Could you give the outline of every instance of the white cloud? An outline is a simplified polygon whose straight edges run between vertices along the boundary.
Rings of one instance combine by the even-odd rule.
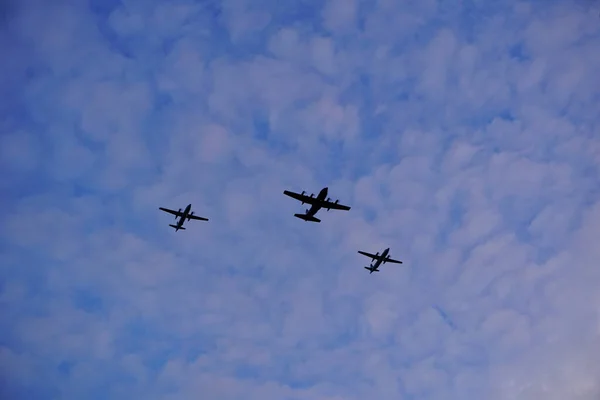
[[[49,7],[31,1],[14,8],[9,26],[0,33],[2,43],[20,43],[28,50],[12,55],[16,62],[0,68],[0,74],[24,64],[18,98],[3,99],[0,109],[18,111],[1,119],[2,165],[15,176],[5,184],[0,300],[6,313],[1,323],[0,367],[10,396],[81,398],[92,392],[109,398],[188,398],[200,392],[213,399],[389,399],[544,398],[593,400],[598,397],[599,298],[597,292],[598,163],[598,22],[582,7],[529,3],[475,4],[472,11],[447,7],[438,2],[342,1],[292,6],[234,1],[197,4],[183,0],[171,6],[129,2],[99,11],[77,2]],[[281,194],[284,189],[316,193],[328,185],[331,197],[353,207],[350,212],[322,211],[322,224],[305,223],[292,216],[306,207]],[[182,208],[189,203],[210,222],[189,222],[182,233],[167,227],[173,217],[158,211],[157,207]],[[370,261],[356,251],[380,252],[386,247],[405,264],[384,266],[372,276],[361,267]]]

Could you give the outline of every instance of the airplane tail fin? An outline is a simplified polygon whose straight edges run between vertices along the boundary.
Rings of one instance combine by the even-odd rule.
[[[322,221],[321,220],[313,216],[310,216],[306,214],[294,214],[294,216],[301,219],[305,221],[316,222],[318,223]]]
[[[171,224],[168,226],[172,227],[177,230],[184,230],[187,229],[182,226],[178,228],[177,225]]]

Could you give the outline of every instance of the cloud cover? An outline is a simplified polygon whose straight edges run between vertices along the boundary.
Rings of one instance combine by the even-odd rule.
[[[451,399],[596,400],[600,395],[599,192],[600,22],[595,1],[519,1],[478,2],[330,0],[326,2],[232,1],[73,1],[47,2],[29,0],[5,4],[0,37],[5,58],[0,68],[1,153],[3,202],[1,252],[0,398],[15,399],[247,399],[276,400]],[[292,216],[302,205],[280,194],[284,189],[315,192],[329,185],[331,197],[352,206],[351,212],[324,212],[322,224],[306,224]],[[190,222],[187,231],[174,233],[158,206],[178,208],[189,204],[210,223]],[[369,276],[357,250],[380,251],[386,247],[405,264]]]

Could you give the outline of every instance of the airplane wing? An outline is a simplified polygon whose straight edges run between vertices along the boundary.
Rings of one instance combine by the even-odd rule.
[[[384,262],[389,263],[395,263],[402,264],[402,261],[400,261],[392,259],[388,256],[384,261]]]
[[[362,251],[358,251],[358,253],[359,253],[366,256],[371,258],[371,259],[375,260],[380,258],[381,257],[370,253],[369,253]]]
[[[329,201],[325,201],[321,203],[321,207],[324,208],[328,209],[341,210],[346,210],[346,211],[351,209],[351,207],[339,204],[339,203]]]
[[[194,215],[188,215],[188,220],[190,219],[194,220],[207,221],[209,220],[206,218],[201,217]]]
[[[183,215],[183,213],[178,211],[176,211],[161,207],[158,208],[163,211],[179,217]]]
[[[288,196],[305,203],[313,205],[316,201],[316,197],[312,197],[302,194],[300,194],[286,190],[283,193]]]

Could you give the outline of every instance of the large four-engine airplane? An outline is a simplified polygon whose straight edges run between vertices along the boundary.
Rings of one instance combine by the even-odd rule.
[[[342,205],[338,203],[339,199],[332,203],[328,197],[327,198],[328,188],[324,187],[315,198],[313,193],[309,196],[305,194],[305,190],[300,194],[284,190],[284,194],[302,202],[302,204],[306,203],[312,206],[308,209],[307,209],[305,214],[294,214],[295,217],[302,219],[305,221],[316,222],[320,222],[322,221],[314,216],[322,207],[328,210],[332,209],[339,210],[350,210],[349,206]]]
[[[159,209],[168,213],[175,215],[175,219],[179,218],[179,221],[175,224],[171,224],[168,226],[175,228],[176,231],[181,230],[187,229],[183,227],[185,220],[195,220],[208,221],[208,218],[199,217],[194,215],[194,212],[190,212],[191,208],[191,204],[188,205],[183,212],[179,208],[179,211],[176,211],[161,207]]]
[[[363,267],[368,270],[369,270],[371,275],[374,272],[379,272],[379,267],[382,263],[384,264],[388,262],[402,264],[402,261],[394,260],[389,257],[389,247],[383,251],[383,252],[380,256],[378,251],[376,254],[369,253],[362,251],[357,252],[361,254],[371,258],[372,260],[376,260],[375,264],[371,263],[369,267]]]

